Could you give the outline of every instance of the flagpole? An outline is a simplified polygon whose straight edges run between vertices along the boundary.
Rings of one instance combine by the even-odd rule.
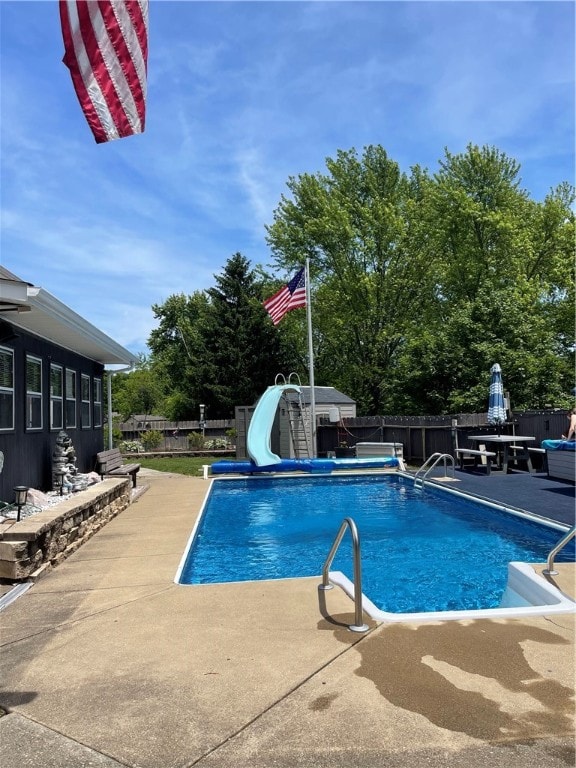
[[[312,458],[316,457],[317,448],[316,443],[316,419],[315,396],[314,371],[314,363],[312,333],[311,306],[310,276],[309,269],[309,259],[306,257],[305,266],[306,304],[308,347],[309,369],[310,399],[310,428],[311,442]]]

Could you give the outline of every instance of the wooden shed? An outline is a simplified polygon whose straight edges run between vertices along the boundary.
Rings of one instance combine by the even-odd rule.
[[[311,453],[310,436],[310,386],[302,386],[300,395],[288,392],[279,404],[270,438],[272,451],[283,458],[303,458]],[[356,414],[356,403],[348,396],[333,387],[315,386],[314,391],[316,423],[323,419],[328,419],[336,423],[345,418],[354,418]],[[237,433],[236,444],[236,458],[247,458],[246,438],[251,417],[256,405],[251,406],[237,406],[235,410],[235,420]],[[317,456],[317,448],[312,452]]]

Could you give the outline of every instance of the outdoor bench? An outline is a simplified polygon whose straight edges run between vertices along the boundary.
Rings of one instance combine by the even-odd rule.
[[[545,448],[535,447],[528,447],[528,452],[542,456],[542,469],[547,472],[547,456]]]
[[[496,456],[496,453],[482,449],[477,449],[459,448],[455,450],[460,462],[460,468],[464,470],[464,458],[474,457],[474,466],[478,466],[478,459],[481,457],[485,457],[488,459]],[[489,459],[486,463],[486,474],[490,474],[491,466]]]
[[[546,450],[542,448],[538,447],[527,447],[520,445],[512,444],[508,446],[508,450],[513,453],[517,451],[521,453],[525,453],[526,449],[529,453],[535,454],[541,456],[542,460],[542,468],[547,472],[547,467]]]
[[[117,447],[109,450],[103,451],[96,454],[96,470],[103,480],[105,475],[112,476],[118,476],[131,475],[133,487],[136,487],[136,476],[142,466],[136,463],[130,464],[123,464],[123,459],[120,451]]]
[[[523,445],[510,444],[508,447],[509,451],[523,451],[527,450],[530,452],[541,454],[545,454],[545,450],[541,448],[528,447]]]

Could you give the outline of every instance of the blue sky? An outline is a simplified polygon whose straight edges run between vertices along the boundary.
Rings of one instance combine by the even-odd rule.
[[[445,149],[459,153],[470,143],[494,145],[521,163],[522,186],[538,201],[562,180],[574,183],[574,4],[570,2],[410,2],[182,2],[150,1],[147,124],[145,134],[97,146],[77,103],[68,71],[62,63],[63,48],[57,2],[0,1],[0,63],[1,263],[23,279],[41,286],[134,353],[146,352],[146,340],[155,323],[151,307],[176,294],[209,288],[229,258],[239,251],[254,264],[272,262],[264,237],[290,176],[325,171],[325,159],[347,149],[380,143],[405,172],[418,163],[434,173]]]

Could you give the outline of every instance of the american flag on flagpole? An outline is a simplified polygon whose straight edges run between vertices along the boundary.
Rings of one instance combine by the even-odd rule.
[[[304,266],[283,288],[267,300],[262,303],[269,314],[274,324],[277,325],[287,312],[299,308],[306,307],[306,287],[305,270]]]
[[[74,87],[83,112],[97,144],[144,132],[147,84],[148,30],[148,0],[60,0],[59,5],[65,52],[63,61],[70,71]]]

